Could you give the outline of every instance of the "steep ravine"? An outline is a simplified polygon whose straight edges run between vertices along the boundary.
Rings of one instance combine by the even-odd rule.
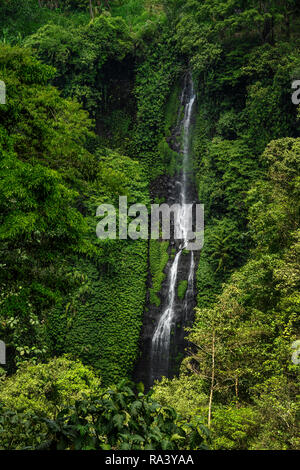
[[[168,261],[164,269],[165,277],[158,295],[160,303],[159,307],[150,302],[149,290],[152,286],[152,281],[150,273],[148,279],[148,292],[142,330],[140,340],[140,357],[135,367],[134,380],[143,382],[147,390],[158,379],[163,376],[172,377],[178,372],[179,365],[187,347],[185,328],[192,324],[196,302],[196,289],[195,274],[200,255],[199,251],[189,251],[184,248],[187,242],[184,235],[182,241],[171,239],[168,248]],[[180,99],[177,124],[173,128],[171,137],[168,142],[171,149],[179,153],[181,165],[174,177],[162,176],[153,183],[152,196],[163,198],[168,205],[193,203],[197,203],[197,194],[194,182],[190,150],[190,139],[194,106],[196,98],[190,76],[188,74],[185,78]],[[185,234],[186,228],[186,214],[182,212],[177,222]],[[178,297],[178,286],[185,280],[187,287],[183,298]]]

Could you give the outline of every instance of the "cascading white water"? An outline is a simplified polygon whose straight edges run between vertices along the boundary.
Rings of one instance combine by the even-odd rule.
[[[191,214],[187,207],[188,172],[190,164],[189,157],[189,147],[191,120],[193,107],[196,97],[194,90],[193,83],[189,81],[183,91],[181,101],[185,104],[184,117],[182,121],[183,135],[183,165],[181,177],[181,181],[176,182],[180,189],[179,198],[179,202],[181,206],[177,219],[173,223],[178,224],[180,231],[182,240],[170,269],[168,277],[168,295],[166,307],[161,316],[152,338],[151,353],[151,363],[156,366],[154,371],[152,367],[152,380],[159,379],[163,372],[168,371],[170,347],[172,329],[175,323],[175,312],[176,292],[179,264],[183,251],[186,248],[189,241],[188,236],[189,225]],[[188,308],[188,296],[192,294],[194,289],[194,271],[195,265],[193,252],[191,252],[188,280],[188,284],[186,293],[183,314],[186,319]],[[158,367],[161,362],[163,367]]]

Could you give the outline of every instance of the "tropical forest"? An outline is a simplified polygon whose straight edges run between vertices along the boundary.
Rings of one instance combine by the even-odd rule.
[[[0,0],[0,450],[67,451],[175,451],[287,451],[300,449],[299,415],[300,314],[300,3],[293,0]]]

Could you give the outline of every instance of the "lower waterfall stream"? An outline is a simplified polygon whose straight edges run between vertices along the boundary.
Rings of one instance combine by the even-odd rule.
[[[181,139],[182,144],[177,149],[182,156],[182,168],[172,183],[172,200],[169,204],[179,204],[180,208],[175,217],[174,226],[181,235],[179,240],[171,240],[170,249],[171,256],[165,271],[166,278],[161,295],[161,304],[158,311],[153,312],[153,319],[150,311],[145,325],[142,340],[142,358],[137,366],[136,378],[144,382],[146,387],[150,387],[155,380],[160,380],[163,376],[170,377],[174,376],[174,366],[175,356],[184,354],[185,335],[184,328],[190,324],[195,306],[195,271],[197,260],[196,252],[186,250],[189,240],[189,233],[192,213],[188,209],[188,205],[195,203],[197,198],[192,176],[192,169],[190,151],[190,140],[192,116],[196,96],[191,76],[187,75],[185,80],[181,97],[181,108],[184,112],[179,113],[178,120],[175,132]],[[179,301],[177,293],[178,285],[181,280],[187,281],[184,298]]]

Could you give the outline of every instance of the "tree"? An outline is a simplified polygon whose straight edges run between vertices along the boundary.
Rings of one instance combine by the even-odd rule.
[[[9,368],[26,358],[46,357],[47,351],[45,312],[59,301],[57,286],[61,285],[69,258],[80,252],[86,252],[93,246],[85,239],[89,229],[87,222],[74,203],[80,194],[71,187],[70,181],[79,181],[91,171],[92,156],[82,144],[94,135],[90,131],[91,123],[78,104],[63,100],[55,89],[47,85],[47,81],[53,74],[53,68],[41,64],[27,52],[18,48],[2,47],[0,54],[0,67],[11,96],[8,104],[0,108],[0,160],[1,260],[8,268],[0,272],[1,296],[1,335],[8,345]]]
[[[7,377],[0,376],[0,449],[19,449],[38,446],[46,437],[46,429],[45,420],[54,419],[64,407],[73,405],[76,401],[84,396],[88,396],[100,390],[100,380],[90,368],[81,364],[78,360],[74,361],[66,357],[53,358],[46,363],[34,364],[30,362],[23,363],[15,375]]]
[[[65,97],[76,98],[89,112],[92,117],[101,117],[107,110],[108,105],[112,106],[115,103],[108,103],[107,97],[113,95],[109,88],[119,79],[119,69],[122,65],[125,58],[130,56],[133,51],[133,40],[130,35],[128,26],[122,18],[101,15],[88,24],[80,27],[65,28],[59,25],[49,24],[39,29],[37,33],[29,37],[26,42],[26,46],[33,49],[37,57],[45,63],[51,63],[57,71],[53,84],[62,90]],[[111,67],[111,63],[117,64],[119,67]],[[118,102],[118,95],[114,98]]]
[[[35,364],[31,362],[27,362],[23,363],[14,375],[4,378],[0,384],[0,401],[5,408],[19,412],[30,412],[44,416],[48,418],[55,418],[58,412],[65,406],[73,404],[84,395],[88,396],[96,391],[100,389],[100,380],[91,368],[85,366],[78,360],[71,360],[68,356],[50,359],[47,363]]]

